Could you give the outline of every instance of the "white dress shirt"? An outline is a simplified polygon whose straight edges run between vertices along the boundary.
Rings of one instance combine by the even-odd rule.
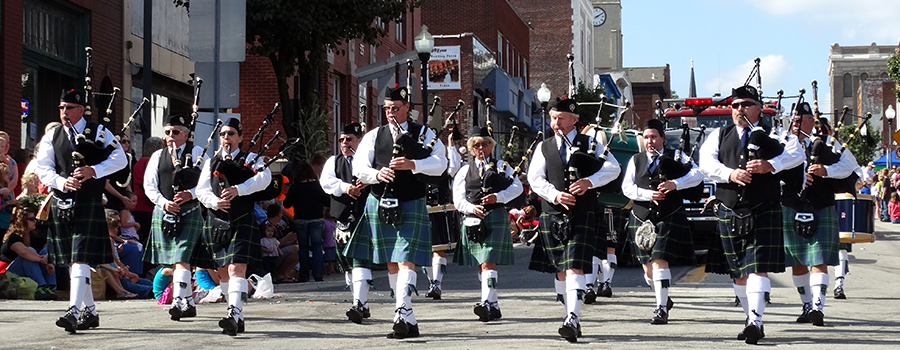
[[[335,197],[339,197],[348,192],[350,187],[352,184],[342,181],[335,172],[335,163],[337,160],[337,156],[332,156],[327,159],[320,177],[319,181],[322,188],[325,193]]]
[[[451,147],[446,147],[447,151],[448,165],[448,174],[452,179],[457,174],[461,167],[462,163],[462,158],[460,154],[455,147],[451,145]]]
[[[700,170],[705,176],[718,183],[730,183],[730,175],[735,169],[727,167],[718,159],[719,149],[719,142],[720,128],[712,130],[700,148],[700,155],[699,166]],[[783,134],[782,139],[777,135],[771,138],[784,142],[784,151],[778,156],[767,161],[772,165],[774,169],[772,173],[777,173],[787,169],[791,169],[801,164],[805,159],[805,154],[796,136],[791,134]],[[737,126],[735,131],[740,136],[743,132],[743,127]]]
[[[217,201],[220,199],[219,194],[214,194],[211,186],[212,176],[211,166],[212,158],[208,158],[204,160],[199,182],[195,190],[196,196],[205,207],[218,211]],[[235,185],[239,196],[243,196],[263,190],[268,186],[271,181],[271,171],[267,168],[263,171],[257,172],[254,176],[242,183]],[[252,168],[257,169],[266,164],[261,156]],[[248,153],[245,162],[255,158],[255,153]],[[236,158],[240,150],[236,150],[231,153],[232,159]],[[219,150],[214,157],[225,152]]]
[[[563,192],[558,190],[547,180],[546,169],[546,162],[542,150],[543,140],[536,147],[532,155],[533,159],[530,164],[527,173],[527,178],[534,192],[544,199],[555,205],[558,204],[555,197]],[[620,165],[611,153],[600,170],[586,178],[591,182],[591,189],[596,188],[607,184],[617,178],[621,170]],[[595,150],[597,155],[603,154],[604,149],[604,145],[598,141]],[[575,128],[565,136],[570,140],[574,140],[576,133]],[[553,136],[558,145],[564,142],[557,133]],[[567,161],[569,156],[568,151],[565,156]]]
[[[158,171],[161,154],[164,149],[161,149],[154,152],[150,157],[147,164],[144,175],[143,182],[145,193],[149,200],[161,209],[171,200],[166,199],[159,190],[159,178]],[[193,161],[196,161],[204,152],[203,148],[194,145],[192,152]],[[177,153],[176,157],[181,157],[186,144],[177,147]],[[189,190],[193,198],[196,198],[196,187]]]
[[[52,131],[45,133],[41,139],[36,157],[37,164],[35,170],[42,183],[51,188],[59,191],[68,192],[65,188],[66,177],[60,176],[56,170],[55,155],[56,151],[53,146],[53,136],[56,130],[55,127]],[[122,147],[116,147],[107,159],[98,164],[91,166],[95,172],[94,179],[99,179],[105,177],[122,169],[127,166],[127,159]],[[95,134],[95,142],[102,134],[104,138],[104,147],[108,146],[114,139],[115,135],[99,124]],[[87,122],[83,118],[74,125],[74,131],[77,135],[82,132],[86,126]],[[68,133],[71,129],[66,126],[60,126],[61,132]]]
[[[637,201],[651,201],[652,194],[656,191],[639,187],[635,182],[635,172],[634,157],[644,156],[648,159],[647,164],[652,164],[652,154],[648,151],[636,154],[629,160],[623,180],[622,185],[623,194],[630,199]],[[686,155],[682,154],[680,150],[675,150],[675,156],[681,155],[681,159],[683,164],[690,162],[692,166],[689,173],[677,179],[672,180],[676,186],[676,190],[681,190],[699,185],[703,180],[703,175],[699,170],[698,166]]]
[[[462,166],[456,174],[453,181],[453,201],[455,209],[464,214],[474,214],[475,204],[470,203],[466,198],[466,177],[468,173],[470,164]],[[518,177],[514,177],[511,185],[505,189],[495,194],[497,198],[497,203],[507,203],[517,197],[522,193],[523,189],[521,182]],[[508,178],[514,170],[504,162],[498,160],[498,168],[502,168],[504,173]],[[484,166],[482,161],[474,160],[474,164],[480,168]]]
[[[383,126],[369,131],[365,134],[360,143],[352,163],[353,173],[362,183],[371,184],[375,184],[379,183],[376,177],[379,171],[373,167],[375,155],[375,144],[378,133],[382,127],[389,127],[393,136],[396,132],[392,126]],[[440,176],[447,167],[447,161],[446,154],[443,143],[438,139],[432,151],[430,156],[423,159],[413,160],[415,164],[414,174],[422,174],[430,176]],[[425,140],[427,146],[435,136],[433,132],[428,127],[422,126],[426,135]],[[400,125],[405,131],[408,127],[408,123],[405,122]]]

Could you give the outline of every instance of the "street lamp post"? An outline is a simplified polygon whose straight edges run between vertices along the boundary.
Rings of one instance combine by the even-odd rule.
[[[892,136],[894,132],[892,124],[894,119],[896,116],[896,112],[891,104],[884,112],[884,116],[888,121],[889,125],[887,139],[888,144],[887,159],[887,168],[890,169],[892,168],[892,160],[894,156],[893,147],[893,143]]]
[[[547,87],[545,83],[541,83],[541,88],[538,90],[537,95],[538,99],[541,103],[541,129],[540,131],[544,132],[546,127],[546,116],[548,103],[550,99],[551,95],[551,91]]]
[[[430,55],[435,41],[433,36],[428,31],[427,26],[423,25],[420,33],[415,37],[414,42],[415,48],[418,54],[418,57],[421,63],[422,87],[422,94],[421,98],[422,102],[422,110],[423,116],[427,116],[428,111],[427,111],[428,73],[428,62],[430,59]]]

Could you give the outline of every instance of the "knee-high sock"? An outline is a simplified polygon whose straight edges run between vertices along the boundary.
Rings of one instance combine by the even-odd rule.
[[[671,276],[670,269],[666,268],[664,269],[654,269],[652,273],[657,306],[663,307],[666,312],[669,310],[665,309],[667,303]]]
[[[173,297],[176,302],[182,300],[186,303],[188,298],[191,296],[190,285],[191,287],[191,271],[189,270],[176,267],[176,268],[173,272]]]
[[[73,305],[76,308],[73,311],[75,316],[78,317],[78,313],[84,301],[85,295],[85,291],[91,291],[90,282],[90,269],[89,265],[76,263],[71,265],[70,272],[70,304],[69,302],[70,309]]]
[[[827,273],[812,273],[810,276],[809,283],[811,288],[813,303],[813,310],[823,311],[826,297],[829,278]]]
[[[399,294],[399,291],[396,290],[397,283],[398,279],[398,276],[399,272],[398,273],[388,274],[389,282],[390,287],[395,296]]]
[[[355,305],[358,303],[364,306],[367,304],[367,295],[369,287],[368,281],[372,279],[371,270],[367,268],[357,267],[352,268],[352,284],[353,304]]]
[[[792,277],[794,286],[796,287],[801,300],[804,305],[812,306],[812,295],[810,289],[810,275],[808,272],[802,275],[793,275]]]
[[[745,315],[749,315],[750,309],[747,294],[747,285],[739,285],[733,283],[733,288],[735,294],[739,300],[743,309]]]
[[[592,258],[592,268],[591,273],[585,275],[586,279],[586,283],[588,287],[593,287],[598,279],[599,267],[602,261],[598,257],[594,256]]]
[[[646,284],[652,289],[650,290],[654,290],[654,282],[653,278],[649,276],[645,273],[642,274],[644,275],[642,275]],[[652,272],[651,270],[651,274],[652,276]]]
[[[444,257],[436,256],[432,260],[432,265],[433,275],[432,282],[437,285],[440,285],[442,280],[443,274],[446,269],[447,260]]]
[[[755,275],[750,275],[747,279],[747,296],[750,310],[748,316],[752,322],[761,322],[766,307],[765,294],[770,291],[770,280],[766,277]]]
[[[486,270],[484,276],[482,283],[482,299],[495,304],[498,300],[497,293],[498,273],[496,270]]]
[[[242,310],[243,305],[242,294],[248,292],[248,281],[244,278],[238,278],[232,277],[229,282],[228,299],[229,306],[233,306],[236,308],[234,318],[237,320],[243,319]]]
[[[561,301],[563,304],[565,309],[567,309],[566,304],[566,281],[564,280],[562,281],[558,280],[554,275],[554,285],[557,296],[557,300]]]
[[[617,258],[615,254],[607,254],[607,259],[603,260],[602,269],[603,274],[604,278],[604,282],[611,282],[617,267]]]
[[[842,287],[843,283],[844,276],[849,272],[848,265],[848,258],[849,260],[848,252],[843,249],[839,251],[839,265],[835,267],[835,287]]]
[[[583,301],[583,296],[586,286],[585,276],[577,274],[575,275],[567,275],[565,283],[566,285],[566,299],[567,313],[573,313],[577,316],[579,316]]]
[[[222,295],[226,302],[228,302],[228,295],[230,291],[230,286],[229,282],[225,281],[220,281],[219,287]]]
[[[403,308],[408,310],[400,310],[400,314],[403,316],[405,321],[413,325],[417,324],[411,306],[411,295],[416,284],[416,275],[415,271],[411,270],[400,269],[397,275],[397,281],[395,291],[396,306],[398,309]],[[395,315],[395,320],[399,315]]]
[[[345,278],[345,283],[346,285],[351,287],[352,289],[352,272],[345,272],[344,276]]]

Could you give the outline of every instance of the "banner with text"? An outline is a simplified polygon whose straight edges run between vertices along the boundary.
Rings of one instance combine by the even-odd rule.
[[[443,90],[460,89],[460,46],[437,46],[432,48],[431,57],[428,66],[428,88],[435,90]]]

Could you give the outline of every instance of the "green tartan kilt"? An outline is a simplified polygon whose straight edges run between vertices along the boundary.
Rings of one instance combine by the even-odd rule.
[[[692,238],[688,221],[685,212],[680,210],[671,215],[661,222],[656,224],[657,240],[649,254],[639,249],[635,243],[635,234],[637,229],[643,222],[634,215],[633,210],[630,216],[628,227],[628,239],[633,248],[636,257],[642,265],[649,263],[651,259],[661,259],[666,261],[670,264],[679,265],[692,265],[696,263]]]
[[[341,272],[350,272],[356,267],[367,268],[374,271],[377,270],[386,270],[386,265],[383,264],[379,265],[372,263],[370,259],[356,259],[347,257],[344,251],[348,244],[343,244],[336,241],[335,240],[337,262]],[[353,233],[363,220],[359,220],[350,227],[350,231]],[[338,229],[335,227],[335,235]],[[367,234],[368,230],[366,233],[360,233],[363,234]]]
[[[772,201],[763,203],[753,210],[754,224],[753,231],[742,237],[735,235],[732,231],[731,219],[733,215],[733,211],[720,204],[718,208],[718,232],[721,239],[723,253],[732,277],[739,278],[747,276],[751,273],[758,273],[771,272],[776,273],[785,271],[784,245],[783,226],[780,201]]]
[[[204,221],[198,200],[194,199],[185,203],[180,206],[180,221],[181,229],[177,237],[166,237],[162,231],[162,219],[166,212],[159,207],[154,207],[152,217],[150,233],[144,255],[144,261],[155,264],[170,265],[180,262],[192,262],[194,253],[202,238],[204,227]]]
[[[58,199],[55,195],[51,200],[50,215],[48,219],[51,224],[48,236],[48,261],[54,265],[67,266],[74,262],[84,262],[90,265],[97,265],[107,263],[112,263],[114,259],[105,212],[100,194],[89,197],[78,193],[74,211],[74,222],[67,224],[59,220],[58,207]]]
[[[592,256],[594,256],[597,232],[596,228],[597,220],[594,212],[588,212],[583,214],[575,216],[570,219],[572,238],[567,241],[560,241],[555,238],[550,231],[550,215],[542,213],[540,219],[541,223],[540,230],[539,244],[535,246],[529,268],[538,271],[552,273],[562,272],[571,269],[578,269],[591,272],[592,266]],[[543,252],[542,257],[537,253]]]
[[[840,242],[837,216],[833,205],[815,211],[814,214],[817,221],[817,229],[815,235],[809,239],[801,237],[794,232],[794,219],[796,211],[783,205],[782,212],[784,233],[785,263],[787,267],[798,265],[813,266],[824,264],[833,266],[839,263]]]
[[[223,248],[216,247],[212,238],[212,228],[208,219],[204,226],[204,242],[217,267],[224,267],[230,264],[249,264],[260,263],[262,255],[260,242],[261,238],[258,225],[252,212],[246,213],[234,220],[229,221],[231,225],[230,230],[232,237],[228,246]]]
[[[356,259],[371,260],[375,265],[391,262],[412,262],[417,265],[430,265],[432,254],[430,223],[427,211],[425,197],[399,203],[400,219],[399,224],[391,225],[380,222],[378,216],[379,200],[370,194],[367,199],[364,215],[344,251],[347,257]]]
[[[510,234],[510,225],[509,216],[505,210],[501,207],[490,211],[483,219],[490,232],[481,244],[469,240],[467,235],[465,234],[466,228],[461,226],[462,233],[460,239],[458,248],[454,255],[454,261],[462,266],[478,266],[484,263],[494,263],[498,265],[514,265],[514,254],[511,235]]]

